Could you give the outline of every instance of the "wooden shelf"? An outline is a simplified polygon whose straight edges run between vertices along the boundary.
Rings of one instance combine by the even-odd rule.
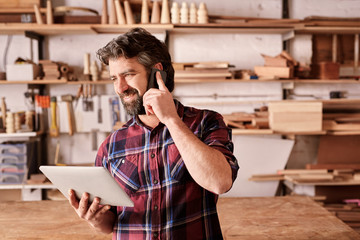
[[[232,135],[326,135],[327,133],[327,131],[322,131],[304,132],[282,132],[274,131],[271,129],[241,129],[233,128],[232,131]]]
[[[40,80],[24,81],[0,81],[0,84],[18,84],[65,84],[68,82],[65,80],[58,80],[54,79],[56,80]]]
[[[14,138],[29,137],[34,137],[39,135],[41,133],[35,132],[25,132],[23,133],[0,133],[0,138],[12,138],[16,137]]]
[[[303,80],[293,79],[280,80],[276,79],[256,79],[252,80],[234,79],[215,79],[213,80],[209,78],[205,78],[203,79],[175,79],[175,83],[181,84],[192,83],[260,83],[272,82],[281,83],[293,83],[298,84],[302,83],[315,84],[359,84],[360,81],[355,79],[338,79],[330,80],[308,79],[301,79]],[[0,80],[0,85],[3,84],[58,84],[111,84],[114,82],[110,80],[88,81],[73,81],[59,80],[56,79],[52,80],[43,80],[21,81],[12,81]]]
[[[0,14],[5,14],[22,13],[34,13],[34,8],[32,7],[30,8],[0,8]],[[39,8],[40,12],[42,13],[46,13],[46,8]]]
[[[42,184],[0,184],[0,190],[11,189],[56,189],[56,188],[53,184],[49,183],[47,183]]]
[[[100,80],[96,81],[68,81],[67,84],[72,85],[87,84],[101,85],[106,84],[113,84],[113,81],[109,80]]]
[[[308,26],[304,27],[301,27],[297,29],[295,29],[295,33],[310,34],[359,34],[360,32],[360,27],[358,26],[351,27],[343,26]]]
[[[329,26],[315,26],[310,23],[292,22],[277,23],[275,24],[272,19],[253,22],[230,21],[222,23],[194,24],[121,24],[53,24],[21,23],[0,23],[0,30],[1,34],[24,34],[25,31],[31,31],[43,35],[76,34],[96,34],[123,33],[134,27],[142,27],[153,33],[162,33],[166,31],[170,31],[176,33],[237,33],[262,34],[281,34],[290,38],[296,33],[305,34],[323,33],[326,34],[360,34],[360,25],[358,24],[347,25],[343,26],[336,24],[336,22],[329,23]],[[21,9],[17,11],[28,12],[31,10],[29,9]],[[0,14],[2,13],[8,10],[0,10]],[[41,9],[42,13],[45,9]]]
[[[173,29],[173,24],[143,24],[121,25],[117,25],[85,24],[51,24],[23,23],[0,23],[0,32],[3,34],[23,34],[27,31],[34,32],[41,35],[51,35],[74,34],[92,34],[115,33],[124,33],[130,29],[136,27],[142,27],[146,29],[152,33],[162,33],[165,31]]]

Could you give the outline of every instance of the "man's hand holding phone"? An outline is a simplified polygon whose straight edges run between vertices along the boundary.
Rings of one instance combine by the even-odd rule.
[[[163,80],[160,70],[156,70],[155,79],[159,89],[151,88],[144,94],[143,99],[144,106],[147,116],[152,114],[156,115],[159,120],[164,124],[171,119],[178,116],[171,93],[168,90]],[[149,83],[150,86],[150,80]]]

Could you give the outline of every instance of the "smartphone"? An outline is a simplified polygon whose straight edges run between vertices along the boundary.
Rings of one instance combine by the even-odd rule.
[[[148,91],[150,88],[154,88],[158,89],[159,87],[157,83],[156,74],[158,72],[160,72],[163,82],[166,84],[166,80],[167,74],[166,72],[155,68],[152,68],[152,70],[149,77],[148,82],[148,89],[147,87]]]

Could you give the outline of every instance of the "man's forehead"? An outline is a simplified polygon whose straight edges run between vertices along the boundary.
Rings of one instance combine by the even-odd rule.
[[[124,58],[119,58],[117,59],[113,59],[109,60],[109,69],[110,71],[115,70],[118,72],[120,71],[121,72],[138,71],[144,69],[145,67],[139,63],[138,62],[135,58],[128,59]]]

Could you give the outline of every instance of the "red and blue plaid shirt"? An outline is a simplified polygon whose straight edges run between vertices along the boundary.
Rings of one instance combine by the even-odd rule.
[[[154,130],[144,125],[135,117],[120,129],[108,136],[101,146],[98,152],[95,165],[107,168],[112,175],[131,198],[134,203],[134,207],[116,207],[117,218],[113,231],[113,239],[125,240],[130,239],[192,239],[223,239],[218,218],[216,207],[218,196],[198,185],[192,178],[185,166],[181,156],[166,126],[160,123]],[[237,176],[238,166],[237,161],[233,154],[233,144],[231,140],[231,132],[226,126],[221,115],[212,111],[185,107],[179,102],[175,100],[178,113],[181,118],[194,134],[206,144],[218,150],[223,153],[232,169],[232,176],[233,182]]]

